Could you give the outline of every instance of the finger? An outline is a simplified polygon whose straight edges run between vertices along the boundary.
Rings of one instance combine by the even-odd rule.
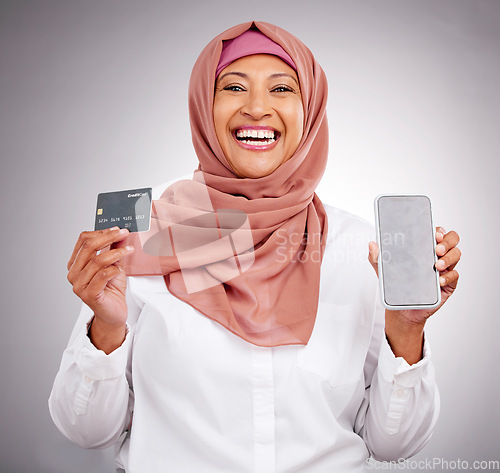
[[[87,286],[84,292],[82,297],[88,305],[93,305],[97,304],[109,282],[119,275],[123,270],[120,266],[112,265],[104,268],[97,272]]]
[[[115,228],[92,232],[82,232],[76,244],[72,255],[68,263],[68,270],[75,266],[77,270],[81,270],[87,263],[90,258],[98,251],[110,245],[114,242],[123,240],[129,233],[128,229],[120,229],[116,226]]]
[[[446,269],[453,269],[452,266],[454,267],[459,261],[461,256],[461,250],[457,247],[455,247],[450,250],[442,257],[436,262],[436,269],[440,271],[444,271]]]
[[[69,270],[77,256],[85,239],[90,237],[93,234],[97,234],[108,233],[118,229],[118,227],[113,227],[113,228],[91,232],[89,231],[81,233],[75,245],[71,256],[67,264],[67,269]]]
[[[448,286],[449,286],[454,289],[456,288],[459,277],[459,273],[455,270],[451,270],[453,271],[449,271],[444,274],[440,275],[439,279],[440,285],[441,287]]]
[[[446,233],[446,232],[444,228],[439,226],[440,227],[436,227],[436,242],[439,243],[443,240],[443,238]]]
[[[87,264],[82,270],[78,271],[75,264],[68,273],[68,279],[78,294],[87,286],[92,278],[102,269],[108,266],[113,265],[121,266],[120,260],[126,255],[134,251],[134,247],[129,246],[111,250],[101,254],[97,254],[91,258]]]
[[[375,242],[371,241],[370,243],[369,241],[369,253],[368,258],[378,277],[378,261],[379,251],[378,244]]]
[[[119,229],[119,227],[113,227],[113,228],[95,231],[85,231],[81,233],[76,243],[72,254],[68,262],[68,269],[73,265],[75,260],[83,247],[88,247],[95,246],[97,247],[102,246],[98,250],[110,245],[115,241],[120,241],[129,233],[127,229]]]
[[[436,247],[436,253],[438,256],[442,256],[446,254],[450,249],[456,246],[459,242],[459,238],[458,234],[454,231],[450,231],[444,235],[442,240]]]

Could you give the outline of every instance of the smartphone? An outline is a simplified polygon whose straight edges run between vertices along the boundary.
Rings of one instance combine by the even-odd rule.
[[[434,308],[440,304],[441,296],[439,281],[439,273],[434,266],[437,260],[435,249],[436,245],[430,198],[424,195],[396,195],[389,194],[378,196],[375,200],[375,213],[377,237],[379,248],[378,270],[380,285],[381,302],[385,308],[394,310]]]

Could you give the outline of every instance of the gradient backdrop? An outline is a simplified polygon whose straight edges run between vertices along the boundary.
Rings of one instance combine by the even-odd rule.
[[[442,397],[442,416],[431,443],[416,457],[420,459],[499,460],[500,426],[499,335],[498,232],[500,120],[500,0],[402,0],[254,1],[67,0],[1,1],[0,11],[1,209],[1,275],[0,472],[5,473],[112,473],[112,451],[85,451],[71,444],[52,426],[46,400],[80,305],[67,282],[65,265],[80,231],[92,228],[96,197],[99,192],[156,185],[189,172],[196,166],[187,116],[187,85],[192,65],[206,43],[226,28],[253,19],[275,23],[300,37],[316,55],[329,77],[330,163],[318,193],[323,200],[373,221],[373,198],[383,192],[423,192],[433,198],[435,223],[460,232],[463,255],[458,292],[427,325]]]

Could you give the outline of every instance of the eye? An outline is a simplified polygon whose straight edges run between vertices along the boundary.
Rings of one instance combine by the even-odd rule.
[[[294,92],[293,88],[290,87],[285,85],[280,85],[275,87],[270,91],[274,92],[278,92],[280,93],[287,92]]]
[[[242,86],[234,84],[230,85],[228,85],[224,87],[223,86],[223,90],[238,92],[246,90],[242,87]]]

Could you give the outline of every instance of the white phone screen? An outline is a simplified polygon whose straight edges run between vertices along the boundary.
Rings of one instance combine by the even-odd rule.
[[[423,195],[387,195],[376,198],[376,211],[378,236],[380,252],[379,259],[379,275],[381,279],[382,301],[387,308],[422,308],[436,306],[440,301],[440,291],[437,272],[435,268],[435,237],[432,219],[430,198]]]

